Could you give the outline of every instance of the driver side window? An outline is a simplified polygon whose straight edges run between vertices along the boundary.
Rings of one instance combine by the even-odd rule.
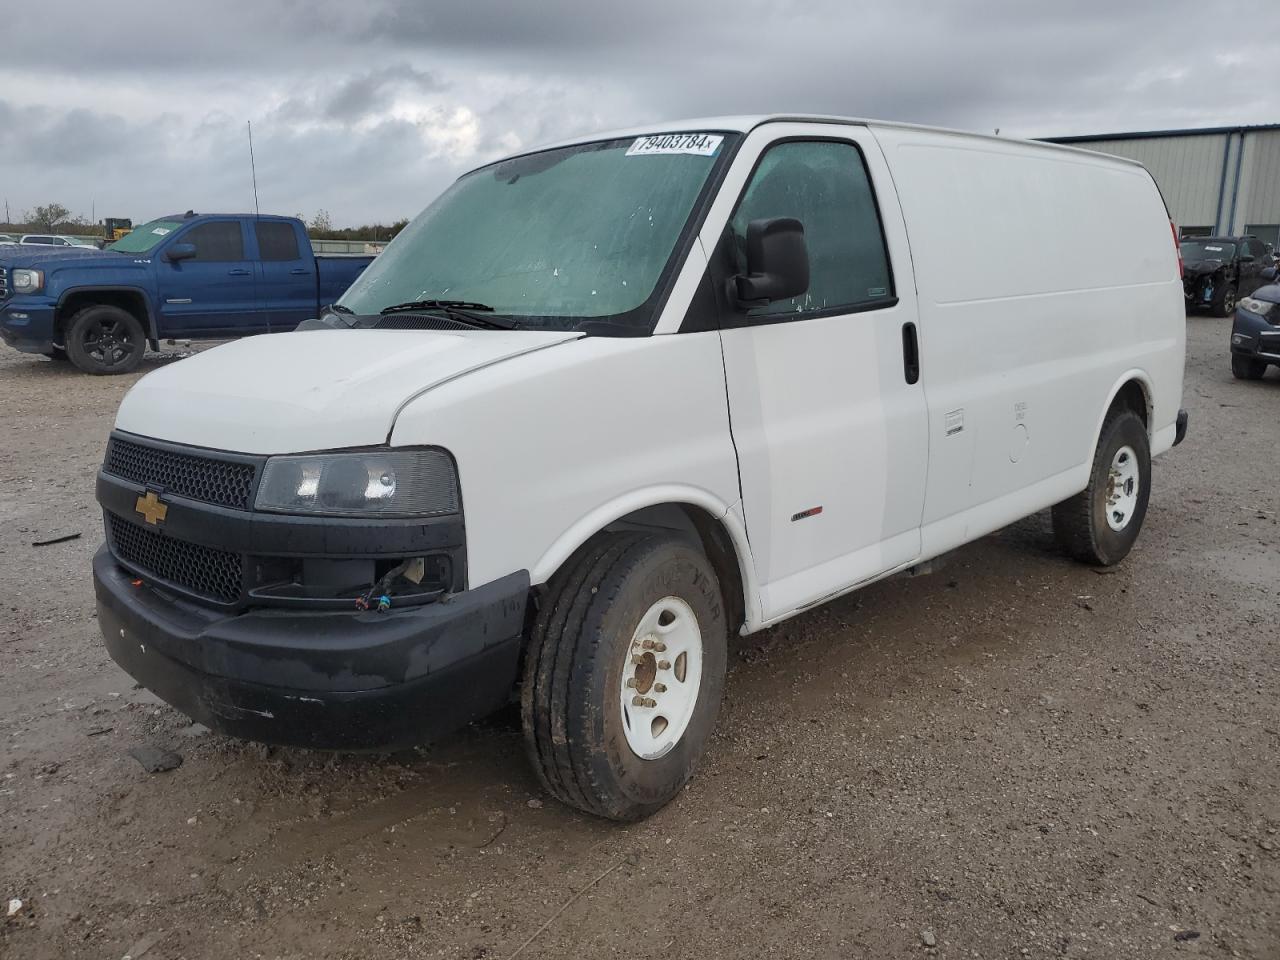
[[[193,244],[196,250],[194,260],[220,262],[240,261],[245,259],[242,229],[239,221],[212,221],[197,226],[180,238],[181,241]]]
[[[849,142],[821,141],[795,141],[776,144],[763,155],[729,225],[737,271],[745,271],[746,229],[751,220],[792,216],[803,223],[810,262],[810,284],[807,293],[750,310],[749,317],[786,317],[871,308],[894,301],[894,289],[881,223],[865,164],[858,148]]]

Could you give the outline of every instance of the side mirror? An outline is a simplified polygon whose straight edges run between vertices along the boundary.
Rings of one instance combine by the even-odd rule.
[[[796,218],[753,219],[748,225],[746,240],[747,273],[734,276],[730,282],[730,295],[743,309],[801,295],[809,289],[810,267],[803,224]]]
[[[167,249],[164,255],[165,259],[171,262],[179,262],[185,260],[194,258],[197,252],[194,243],[179,243],[174,244]]]
[[[1239,260],[1243,263],[1251,263],[1255,261],[1255,257],[1253,255],[1245,254],[1240,254]]]

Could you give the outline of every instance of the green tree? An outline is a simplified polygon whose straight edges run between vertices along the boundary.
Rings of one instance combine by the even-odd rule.
[[[323,209],[319,209],[309,224],[309,230],[316,233],[326,233],[332,230],[332,222],[329,213]]]
[[[26,216],[28,221],[39,226],[48,232],[52,232],[58,224],[68,219],[70,215],[70,210],[60,203],[51,203],[46,205],[38,206]]]

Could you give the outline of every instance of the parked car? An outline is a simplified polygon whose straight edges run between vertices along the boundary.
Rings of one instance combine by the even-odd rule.
[[[1240,300],[1236,310],[1230,344],[1232,373],[1238,379],[1256,380],[1262,378],[1270,365],[1280,366],[1280,286],[1277,268],[1271,267],[1264,271],[1264,285]]]
[[[1087,564],[1119,564],[1136,542],[1151,494],[1151,459],[1181,441],[1185,327],[1175,234],[1155,182],[1139,163],[1058,146],[876,122],[763,116],[588,137],[492,163],[463,176],[397,237],[331,310],[293,334],[232,342],[148,374],[122,400],[97,486],[108,541],[93,560],[99,626],[111,656],[143,685],[200,722],[238,737],[324,748],[383,748],[430,739],[503,705],[518,687],[529,755],[545,789],[568,805],[621,821],[649,815],[679,793],[707,745],[723,692],[729,635],[760,630],[883,577],[910,569],[1044,507],[1065,550]]]
[[[1180,243],[1184,265],[1183,283],[1188,309],[1207,308],[1216,316],[1225,317],[1233,315],[1238,298],[1251,294],[1263,282],[1262,271],[1273,264],[1261,240],[1251,236],[1234,237],[1200,237],[1185,239]]]
[[[18,238],[16,235],[6,234],[0,234],[0,245],[16,245],[18,242]]]
[[[73,238],[60,235],[25,234],[20,237],[19,243],[25,245],[65,247],[77,247],[82,245]]]
[[[0,338],[18,350],[72,360],[81,369],[94,374],[127,373],[137,366],[149,342],[154,349],[161,338],[220,338],[292,330],[337,298],[373,259],[367,256],[316,256],[301,222],[294,218],[250,215],[198,215],[190,213],[162,218],[135,229],[104,252],[75,247],[39,251],[26,247],[0,249]]]

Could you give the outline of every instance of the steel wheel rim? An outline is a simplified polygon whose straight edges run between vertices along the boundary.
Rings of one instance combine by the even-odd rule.
[[[1118,449],[1113,457],[1109,470],[1106,491],[1105,514],[1109,528],[1117,532],[1124,530],[1131,520],[1136,509],[1140,491],[1140,475],[1137,456],[1132,447],[1125,445]]]
[[[106,366],[115,366],[125,361],[133,352],[135,345],[120,321],[114,320],[96,320],[87,326],[82,341],[85,352],[90,357]]]
[[[1229,313],[1234,311],[1236,301],[1234,292],[1228,291],[1224,297],[1224,306],[1225,312]]]
[[[626,658],[619,681],[620,711],[625,738],[631,751],[642,760],[656,760],[665,755],[678,744],[688,727],[696,707],[702,674],[703,646],[697,618],[689,604],[677,597],[668,596],[654,603],[641,618],[625,653]]]

